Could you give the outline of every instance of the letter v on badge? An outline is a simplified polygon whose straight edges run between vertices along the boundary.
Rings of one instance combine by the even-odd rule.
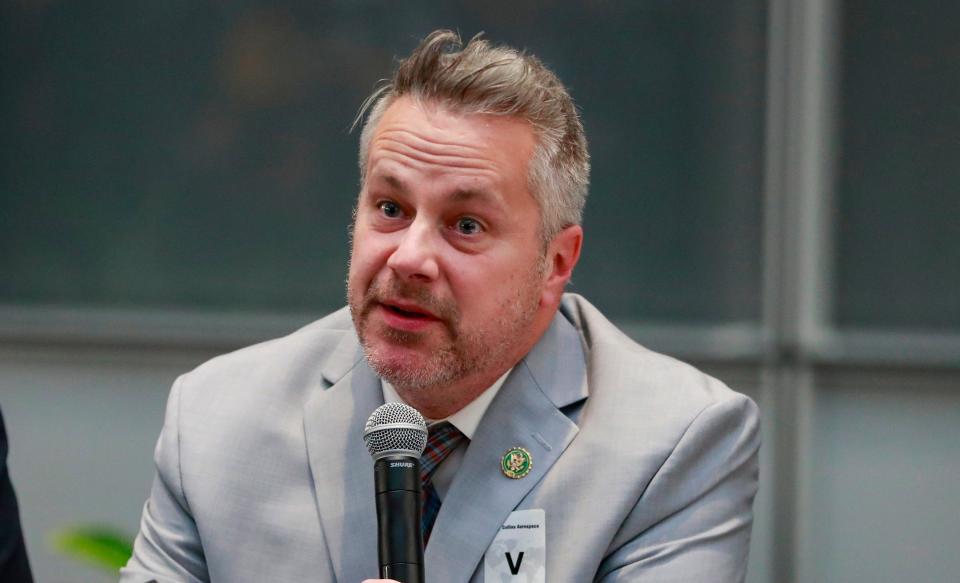
[[[517,510],[510,514],[486,552],[484,562],[484,583],[545,583],[545,514],[543,509]]]

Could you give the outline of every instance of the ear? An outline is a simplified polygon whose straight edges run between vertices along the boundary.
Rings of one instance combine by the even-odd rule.
[[[549,263],[545,276],[543,291],[541,298],[541,305],[556,307],[559,303],[565,288],[579,259],[583,240],[583,228],[579,225],[572,225],[560,231],[549,244],[547,252],[547,259]]]

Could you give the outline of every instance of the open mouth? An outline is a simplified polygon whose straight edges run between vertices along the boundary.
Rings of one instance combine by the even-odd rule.
[[[420,312],[416,312],[402,309],[396,306],[385,304],[384,303],[384,307],[388,310],[396,314],[409,318],[417,318],[424,319],[431,318],[431,316],[427,314]]]

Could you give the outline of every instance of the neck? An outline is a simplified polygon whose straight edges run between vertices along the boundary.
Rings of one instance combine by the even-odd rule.
[[[536,331],[530,341],[520,346],[500,365],[468,376],[449,384],[425,387],[421,386],[413,387],[394,384],[394,388],[404,401],[418,410],[426,417],[432,419],[443,419],[461,410],[494,384],[497,379],[513,367],[533,349],[548,327],[556,310],[556,305],[550,309],[542,309],[530,326]]]
[[[418,410],[426,417],[430,419],[443,419],[458,412],[478,397],[489,388],[508,370],[516,363],[495,371],[472,378],[464,379],[450,385],[427,387],[407,387],[394,384],[394,388],[404,401]]]

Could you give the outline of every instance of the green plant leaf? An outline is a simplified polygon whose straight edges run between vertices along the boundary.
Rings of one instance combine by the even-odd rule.
[[[54,548],[60,553],[68,557],[114,572],[126,564],[132,554],[132,545],[130,537],[110,527],[87,525],[66,528],[55,533],[52,540]]]

